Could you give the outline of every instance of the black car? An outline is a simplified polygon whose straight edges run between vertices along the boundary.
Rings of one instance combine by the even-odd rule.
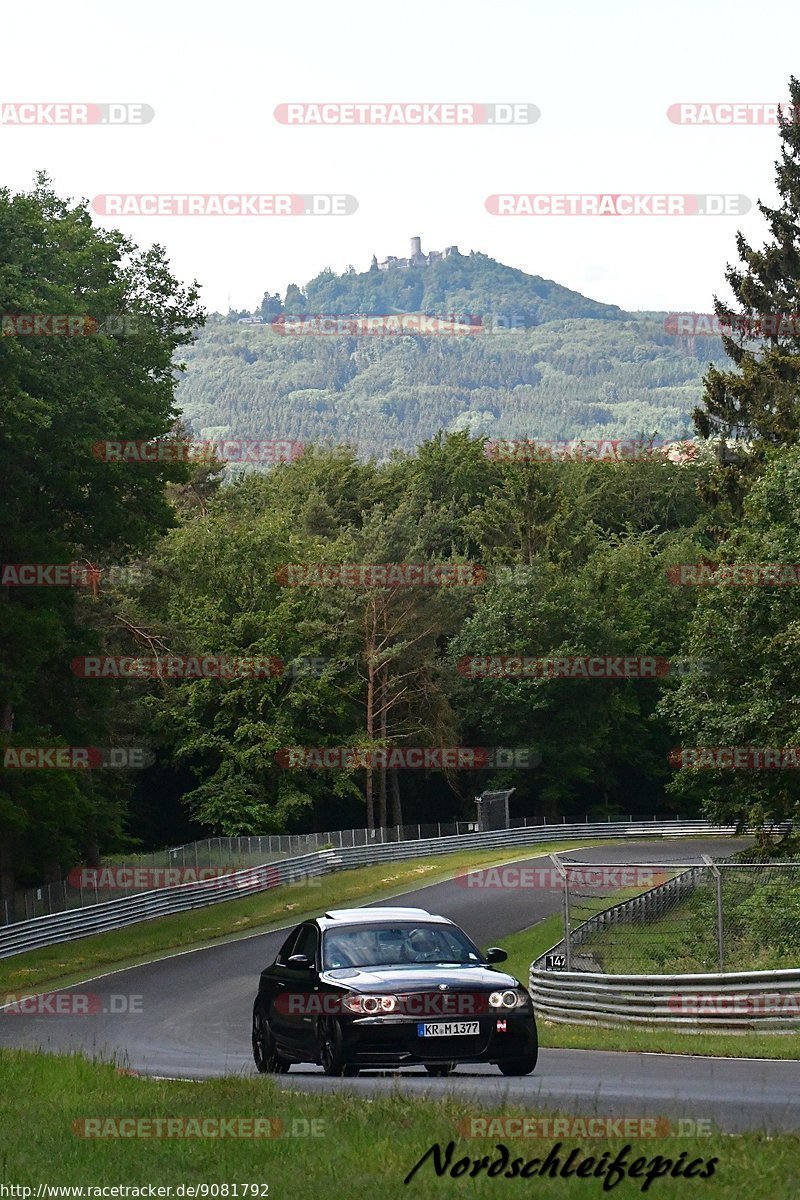
[[[538,1050],[537,1030],[530,996],[518,980],[491,967],[507,958],[504,950],[495,947],[482,954],[464,932],[450,920],[415,908],[377,907],[332,911],[298,926],[287,938],[274,963],[262,972],[253,1011],[252,1044],[258,1072],[285,1073],[293,1063],[317,1063],[330,1075],[356,1075],[360,1069],[423,1065],[431,1075],[448,1075],[458,1063],[494,1063],[504,1075],[527,1075],[535,1069]]]

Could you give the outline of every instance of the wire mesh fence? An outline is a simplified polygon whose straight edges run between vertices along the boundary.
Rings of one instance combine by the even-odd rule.
[[[553,951],[548,964],[552,969],[618,974],[660,974],[781,969],[800,966],[800,863],[783,861],[755,862],[725,860],[717,862],[704,855],[702,864],[646,863],[627,866],[560,862],[565,938]]]

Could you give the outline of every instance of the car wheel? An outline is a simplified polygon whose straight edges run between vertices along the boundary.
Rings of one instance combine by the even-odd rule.
[[[289,1070],[290,1062],[278,1053],[274,1037],[265,1014],[260,1007],[255,1007],[253,1012],[252,1037],[253,1056],[258,1073],[285,1073]]]
[[[353,1077],[358,1074],[359,1068],[353,1064],[347,1062],[344,1055],[342,1030],[338,1021],[334,1019],[329,1019],[320,1023],[318,1050],[320,1062],[326,1075],[341,1077]]]
[[[536,1066],[537,1060],[537,1055],[533,1055],[528,1057],[500,1062],[497,1064],[502,1074],[506,1076],[524,1076],[533,1072]]]
[[[449,1075],[454,1071],[457,1064],[452,1062],[441,1064],[425,1064],[425,1069],[430,1076],[435,1077],[444,1077]]]

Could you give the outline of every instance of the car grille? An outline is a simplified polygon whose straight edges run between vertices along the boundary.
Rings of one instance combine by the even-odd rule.
[[[421,1020],[467,1020],[486,1015],[489,1011],[488,993],[464,989],[460,991],[426,991],[398,993],[402,1012]]]

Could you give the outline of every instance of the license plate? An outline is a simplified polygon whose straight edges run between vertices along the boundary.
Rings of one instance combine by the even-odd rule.
[[[474,1036],[479,1034],[480,1026],[478,1021],[470,1021],[468,1022],[454,1022],[418,1023],[417,1029],[418,1037],[440,1037],[463,1036]]]

